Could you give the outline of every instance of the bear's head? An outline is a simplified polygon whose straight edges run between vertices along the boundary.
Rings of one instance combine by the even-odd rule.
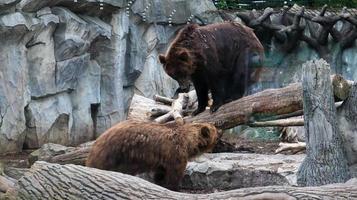
[[[189,129],[185,128],[187,132],[189,138],[190,144],[190,146],[188,150],[190,159],[191,158],[197,156],[201,154],[209,151],[213,149],[218,140],[221,136],[222,132],[217,130],[214,125],[207,123],[192,123],[194,124],[190,124],[190,128]]]
[[[176,80],[179,84],[181,89],[184,90],[188,89],[190,83],[191,77],[195,70],[193,66],[193,61],[192,56],[188,50],[184,48],[172,48],[168,53],[166,56],[161,54],[159,56],[160,63],[162,64],[165,71],[170,77]]]
[[[196,71],[195,65],[195,61],[193,43],[192,41],[193,33],[199,25],[194,24],[190,24],[181,29],[174,40],[171,44],[167,51],[166,55],[160,54],[158,59],[163,66],[166,73],[171,77],[177,81],[182,89],[188,89],[192,74]]]

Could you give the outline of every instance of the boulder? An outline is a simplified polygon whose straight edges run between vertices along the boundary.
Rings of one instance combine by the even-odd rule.
[[[37,13],[37,15],[41,21],[41,24],[35,26],[34,30],[30,32],[27,36],[28,40],[26,44],[27,52],[27,60],[29,69],[29,83],[31,96],[34,98],[37,98],[50,95],[56,93],[56,82],[55,84],[56,76],[56,62],[54,54],[54,45],[53,34],[56,28],[59,21],[58,17],[52,14],[49,8],[45,8]]]
[[[44,144],[52,142],[65,145],[69,145],[71,142],[71,133],[70,131],[72,127],[73,123],[72,111],[73,109],[70,97],[67,93],[60,93],[53,96],[43,98],[31,101],[25,110],[26,120],[27,121],[26,138],[24,145],[25,148],[38,148]]]
[[[58,62],[78,56],[82,55],[87,52],[89,48],[91,43],[96,37],[101,36],[105,37],[110,38],[111,34],[111,27],[97,18],[89,17],[84,17],[86,20],[83,19],[72,12],[69,9],[60,7],[54,7],[51,11],[59,17],[59,24],[54,34],[55,48],[55,53],[56,61]]]
[[[205,154],[188,163],[183,181],[182,182],[181,189],[200,190],[230,190],[239,188],[264,186],[273,185],[296,185],[296,173],[300,164],[303,160],[305,156],[304,154],[286,156],[281,154],[273,155],[254,154],[234,153],[217,153],[213,154]]]
[[[26,14],[16,12],[0,16],[0,42],[1,46],[0,51],[0,102],[0,154],[11,152],[17,152],[21,150],[25,136],[24,132],[26,128],[25,124],[26,120],[25,119],[24,108],[30,100],[30,95],[28,89],[28,63],[26,59],[26,49],[22,39],[28,32],[32,25],[36,23]]]

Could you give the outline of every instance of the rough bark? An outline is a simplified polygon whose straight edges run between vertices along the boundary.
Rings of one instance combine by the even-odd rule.
[[[357,84],[354,84],[351,89],[351,91],[350,95],[342,104],[337,110],[338,121],[339,127],[339,131],[344,134],[344,138],[345,138],[344,144],[347,156],[348,164],[352,165],[357,163],[357,142],[356,144],[357,138],[357,88]]]
[[[84,165],[85,163],[86,158],[87,158],[92,147],[93,143],[90,144],[92,145],[85,147],[78,147],[71,152],[66,153],[61,155],[59,155],[52,157],[49,161],[52,163],[67,164],[71,164]]]
[[[38,158],[39,161],[45,161],[51,163],[64,164],[68,164],[85,165],[86,158],[88,157],[91,148],[95,141],[91,141],[74,148],[72,147],[67,147],[63,146],[62,148],[64,153],[62,154],[55,154],[53,155],[51,151],[47,148],[43,148],[39,149],[44,156],[39,156],[36,160],[32,160],[32,162],[36,162]]]
[[[302,199],[319,198],[324,199],[347,198],[357,198],[357,189],[356,178],[344,184],[340,184],[328,185],[320,187],[307,187],[303,188],[284,186],[276,186],[248,188],[209,194],[189,194],[174,192],[148,182],[139,178],[119,173],[106,171],[74,165],[65,165],[51,164],[44,162],[36,162],[32,167],[31,174],[20,179],[15,187],[8,191],[8,195],[20,199],[30,199],[34,200],[39,199],[238,199]]]
[[[342,137],[338,131],[336,117],[336,110],[333,97],[329,65],[323,60],[313,60],[315,61],[310,61],[303,65],[304,76],[303,81],[304,114],[305,124],[305,132],[307,147],[307,155],[300,167],[297,175],[298,179],[298,184],[302,186],[312,186],[328,184],[332,183],[345,182],[349,177],[347,162],[343,149]]]

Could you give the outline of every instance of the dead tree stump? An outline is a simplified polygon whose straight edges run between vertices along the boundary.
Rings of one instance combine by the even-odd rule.
[[[297,175],[299,185],[304,186],[314,186],[335,183],[344,182],[349,179],[349,174],[346,157],[343,148],[342,137],[337,128],[336,111],[333,95],[330,77],[330,69],[328,63],[322,59],[319,60],[310,61],[303,65],[304,76],[303,79],[303,103],[305,127],[305,132],[307,147],[306,157],[301,165]]]

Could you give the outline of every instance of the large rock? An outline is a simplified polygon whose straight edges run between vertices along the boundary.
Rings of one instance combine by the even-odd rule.
[[[124,95],[123,90],[123,84],[125,63],[127,62],[126,57],[127,48],[126,47],[127,43],[126,38],[129,28],[129,20],[124,11],[119,12],[114,14],[110,23],[113,28],[112,35],[110,39],[102,37],[92,43],[91,48],[96,50],[92,53],[92,57],[101,67],[100,99],[101,99],[96,118],[96,128],[97,134],[100,134],[113,125],[118,122],[125,119],[124,107],[124,103],[123,99]]]
[[[0,14],[4,14],[8,13],[15,12],[16,4],[20,2],[22,0],[2,0],[0,3]]]
[[[25,124],[26,120],[25,119],[24,108],[27,104],[30,98],[30,95],[28,89],[28,64],[26,58],[26,49],[22,39],[27,34],[29,29],[34,23],[28,16],[21,13],[12,13],[6,15],[0,16],[0,42],[1,46],[0,51],[0,127],[0,154],[10,152],[16,152],[21,150],[23,142],[25,138],[24,132],[26,127]]]
[[[57,61],[56,74],[56,79],[55,77],[57,90],[58,92],[69,91],[75,90],[79,81],[79,77],[85,70],[88,67],[90,56],[89,54],[84,54],[84,55],[72,58],[64,61],[58,62]]]
[[[252,187],[274,185],[296,185],[296,173],[300,164],[305,156],[304,154],[287,156],[282,154],[274,155],[251,154],[233,153],[220,153],[216,154],[206,154],[189,163],[186,169],[186,173],[181,186],[183,189],[198,190],[228,190],[247,187]]]
[[[111,27],[107,24],[96,18],[88,17],[83,17],[87,20],[81,18],[72,12],[68,9],[60,7],[51,8],[53,13],[59,16],[59,24],[54,35],[55,47],[55,56],[57,62],[72,58],[73,57],[81,55],[88,51],[91,43],[96,37],[101,36],[105,37],[110,38],[111,34]]]
[[[81,73],[78,77],[78,83],[75,90],[70,94],[73,108],[72,112],[73,120],[73,125],[71,131],[71,136],[70,141],[71,145],[75,145],[92,140],[96,139],[96,120],[98,113],[98,108],[100,104],[100,93],[101,71],[100,67],[96,61],[87,59],[89,61],[85,63],[86,67]]]
[[[46,143],[50,143],[51,142],[66,145],[70,144],[71,133],[70,131],[72,127],[73,122],[72,113],[72,109],[73,109],[70,97],[67,93],[61,93],[54,96],[47,97],[36,100],[32,100],[26,109],[26,113],[27,123],[26,140],[24,146],[28,148],[37,148],[41,146]]]
[[[135,82],[135,93],[139,94],[152,99],[155,94],[159,94],[170,97],[174,96],[174,92],[178,87],[177,82],[168,76],[165,72],[161,64],[159,63],[158,56],[159,53],[155,46],[159,45],[161,40],[169,41],[169,36],[173,36],[173,28],[168,27],[163,30],[153,25],[146,30],[146,32],[143,36],[143,40],[147,42],[148,48],[148,52],[146,58],[142,64],[143,69],[139,77]],[[160,36],[158,34],[158,29],[163,31],[160,33],[165,33]]]
[[[38,18],[43,22],[35,27],[34,30],[27,35],[28,41],[26,45],[27,49],[27,59],[29,67],[29,83],[31,95],[33,98],[37,98],[48,95],[56,93],[55,75],[56,69],[56,63],[54,53],[54,45],[53,34],[59,21],[58,17],[52,14],[49,8],[45,8],[37,13]]]

